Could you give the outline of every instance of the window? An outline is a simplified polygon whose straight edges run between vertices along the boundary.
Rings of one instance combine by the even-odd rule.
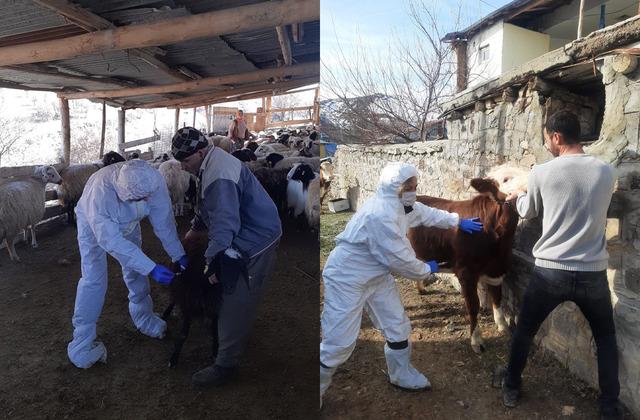
[[[480,64],[488,61],[490,56],[489,55],[490,51],[489,50],[489,45],[487,44],[488,45],[481,46],[478,51],[479,60]]]

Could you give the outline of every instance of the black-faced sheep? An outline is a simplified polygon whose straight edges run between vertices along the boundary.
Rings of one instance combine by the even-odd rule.
[[[71,165],[61,170],[60,174],[62,181],[57,190],[58,198],[60,202],[66,209],[68,223],[74,223],[74,209],[83,192],[84,187],[91,175],[101,169],[102,165],[98,164],[79,164],[75,165]]]
[[[124,162],[126,159],[120,154],[114,151],[110,151],[104,155],[102,161],[104,166],[108,166],[112,164],[120,162]]]
[[[61,177],[53,166],[41,166],[34,169],[34,174],[30,177],[6,180],[0,183],[0,239],[5,241],[11,261],[20,261],[14,247],[15,238],[23,229],[30,229],[32,237],[32,246],[37,247],[35,228],[36,224],[41,221],[45,211],[45,184],[50,183],[61,183]]]
[[[245,149],[236,150],[231,154],[239,160],[243,162],[256,161],[257,159],[256,155],[249,149],[245,148]]]
[[[255,154],[256,149],[259,147],[258,143],[254,141],[249,141],[246,146],[246,149],[248,149],[252,151]]]
[[[310,183],[317,177],[313,169],[309,164],[301,163],[293,167],[287,174],[287,207],[288,211],[293,218],[297,219],[304,213],[307,206],[307,201]],[[318,191],[318,204],[319,202],[319,189]]]
[[[272,153],[268,155],[267,155],[265,159],[268,163],[271,168],[275,167],[276,164],[280,161],[284,159],[284,156],[280,154],[276,153]]]

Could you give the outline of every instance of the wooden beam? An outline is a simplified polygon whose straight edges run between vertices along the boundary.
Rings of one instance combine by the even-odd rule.
[[[138,96],[176,92],[180,92],[184,93],[207,88],[225,85],[256,82],[265,81],[276,77],[297,76],[308,76],[319,75],[320,67],[319,61],[311,63],[301,64],[285,68],[273,68],[241,73],[232,75],[203,78],[203,79],[186,82],[156,86],[136,87],[121,89],[95,91],[91,92],[71,92],[59,94],[69,99],[115,98],[123,97]]]
[[[125,111],[126,110],[122,108],[118,110],[118,142],[119,146],[125,143]]]
[[[55,68],[51,68],[44,65],[36,64],[28,64],[30,65],[8,66],[5,68],[12,70],[28,74],[41,75],[51,75],[68,81],[70,84],[74,82],[81,84],[88,81],[95,83],[99,83],[115,85],[130,88],[133,84],[120,79],[101,77],[95,77],[84,74],[83,73],[71,74],[63,72]]]
[[[296,120],[291,120],[274,122],[266,124],[265,128],[270,128],[274,127],[283,126],[295,125],[307,123],[313,123],[313,119],[300,119]]]
[[[174,134],[179,128],[179,122],[180,108],[176,108],[175,112],[174,121]]]
[[[531,3],[527,4],[526,4],[508,16],[504,19],[505,22],[509,21],[518,16],[537,7],[541,4],[549,2],[549,0],[538,0]]]
[[[278,39],[284,60],[285,66],[291,66],[292,62],[292,55],[290,42],[287,30],[285,26],[278,26],[274,29],[276,29]]]
[[[144,24],[127,26],[99,31],[58,40],[38,42],[0,48],[0,66],[67,59],[102,52],[173,44],[193,39],[204,38],[268,28],[299,22],[319,20],[319,2],[315,0],[280,0],[260,3],[170,19]],[[171,27],[184,29],[179,31],[166,30]]]
[[[225,97],[214,99],[210,99],[206,101],[202,101],[197,103],[193,103],[182,105],[180,106],[192,106],[196,105],[200,106],[204,106],[208,104],[217,104],[222,103],[233,102],[242,100],[255,99],[259,99],[266,96],[268,100],[271,95],[275,96],[290,94],[298,92],[284,92],[274,95],[273,95],[274,91],[272,90],[264,90],[262,91],[254,92],[246,94],[236,96],[232,97]],[[173,108],[172,106],[167,108]]]
[[[100,151],[99,157],[101,160],[104,154],[105,137],[106,121],[106,105],[105,101],[103,101],[102,105],[102,119],[101,130]]]
[[[84,8],[73,3],[67,0],[34,0],[34,2],[53,11],[74,24],[90,32],[112,29],[117,28],[112,22],[97,15]],[[156,68],[175,80],[191,80],[198,77],[192,77],[172,68],[154,56],[154,54],[162,50],[158,48],[150,48],[148,49],[130,49],[128,53],[139,58],[155,68]]]
[[[118,147],[119,147],[120,152],[123,153],[126,149],[145,144],[151,143],[157,141],[158,141],[158,137],[159,136],[156,135],[149,137],[135,140],[127,142],[119,143]]]
[[[272,109],[271,111],[272,113],[283,112],[284,112],[307,111],[313,109],[313,105],[309,105],[311,106],[306,106],[292,107],[286,108]]]
[[[193,110],[193,118],[192,127],[194,127],[195,129],[196,117],[197,107],[194,107]]]
[[[63,155],[65,165],[70,165],[70,122],[69,107],[68,100],[61,98],[59,99],[62,131]]]
[[[582,38],[583,21],[584,9],[584,1],[586,0],[580,0],[579,11],[578,19],[577,38],[578,39]]]
[[[255,84],[234,89],[230,89],[223,91],[214,91],[182,98],[161,101],[148,104],[144,104],[139,106],[132,106],[132,108],[153,108],[175,106],[187,107],[195,104],[204,105],[207,101],[225,98],[242,94],[267,90],[286,89],[291,89],[315,83],[317,83],[317,77],[305,78],[270,84],[265,83]]]
[[[298,43],[302,42],[304,35],[304,28],[303,23],[297,23],[291,25],[292,31],[292,35],[294,43]]]

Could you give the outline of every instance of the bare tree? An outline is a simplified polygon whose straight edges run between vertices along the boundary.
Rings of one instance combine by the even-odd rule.
[[[1,167],[3,157],[9,156],[10,154],[14,154],[18,149],[15,147],[26,141],[29,134],[25,129],[25,118],[5,117],[7,114],[0,109],[0,165]]]
[[[404,43],[396,37],[390,41],[386,58],[376,58],[360,44],[354,56],[348,55],[340,47],[337,54],[340,61],[346,63],[341,72],[323,62],[323,86],[335,99],[321,109],[325,123],[334,116],[338,119],[339,129],[347,139],[359,139],[363,142],[406,141],[427,140],[435,119],[440,113],[440,104],[455,92],[452,83],[455,72],[455,59],[450,45],[440,42],[445,33],[458,29],[460,20],[460,6],[454,14],[453,25],[445,29],[436,12],[442,12],[437,3],[413,0],[409,4],[408,15],[417,33],[415,43]]]

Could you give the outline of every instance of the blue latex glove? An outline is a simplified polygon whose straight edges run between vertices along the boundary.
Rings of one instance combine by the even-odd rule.
[[[426,264],[428,265],[430,269],[432,274],[435,273],[436,273],[439,271],[439,267],[437,262],[435,261],[428,261]]]
[[[470,219],[460,219],[459,226],[461,230],[469,234],[480,231],[484,228],[478,217]]]
[[[183,271],[185,271],[188,265],[189,261],[187,255],[183,255],[178,261],[180,268]]]
[[[162,265],[157,264],[150,273],[151,277],[157,282],[161,284],[166,285],[170,284],[175,274],[168,268]]]

